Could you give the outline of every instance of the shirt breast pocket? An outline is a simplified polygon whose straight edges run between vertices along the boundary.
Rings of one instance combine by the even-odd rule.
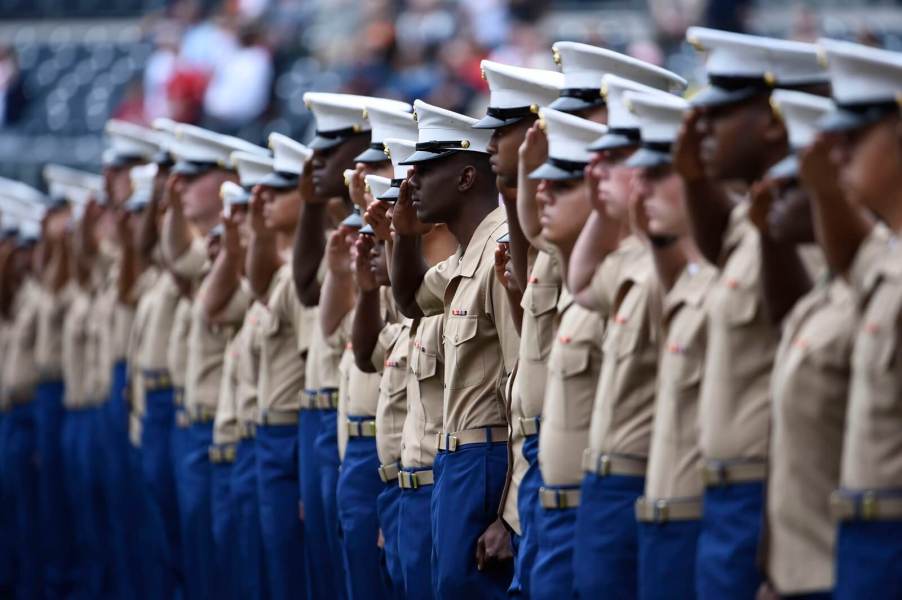
[[[574,430],[586,428],[590,422],[593,405],[594,394],[597,383],[594,377],[588,377],[592,351],[588,343],[584,343],[557,347],[560,354],[558,358],[563,397],[556,400],[563,403],[564,423],[568,430]]]
[[[484,358],[478,347],[477,337],[479,325],[478,316],[452,316],[447,319],[444,332],[446,355],[445,359],[446,363],[445,378],[447,388],[452,390],[470,387],[481,384],[485,378]]]
[[[410,367],[411,371],[418,381],[423,381],[435,376],[437,369],[437,358],[435,354],[429,352],[423,347],[414,347],[413,352],[410,358]]]
[[[387,361],[385,368],[387,372],[386,380],[387,388],[386,390],[389,395],[394,396],[406,391],[407,375],[408,371],[406,358],[399,360],[393,360]]]
[[[533,283],[528,286],[520,305],[524,310],[524,326],[522,338],[527,359],[536,361],[540,361],[546,358],[552,344],[554,329],[554,317],[558,299],[558,286],[550,284],[537,284]]]
[[[897,348],[896,329],[888,330],[885,325],[865,321],[855,340],[852,363],[856,381],[866,380],[874,406],[897,411],[898,402],[897,393],[899,389],[899,370],[896,359]]]

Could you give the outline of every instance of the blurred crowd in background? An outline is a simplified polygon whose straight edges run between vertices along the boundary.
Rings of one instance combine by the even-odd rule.
[[[756,2],[749,0],[649,0],[645,1],[475,0],[156,0],[155,5],[136,5],[131,37],[90,29],[84,40],[66,33],[65,21],[48,35],[25,26],[0,37],[0,121],[7,132],[20,134],[0,141],[0,173],[30,179],[28,169],[11,172],[9,157],[21,157],[18,147],[34,138],[37,159],[90,166],[99,160],[99,138],[103,123],[110,116],[142,123],[164,116],[260,142],[274,129],[303,140],[310,135],[311,118],[300,99],[307,90],[339,91],[412,100],[417,98],[468,114],[478,114],[484,106],[487,90],[478,66],[483,57],[515,65],[552,68],[551,43],[558,39],[571,39],[612,48],[669,68],[698,84],[701,74],[692,49],[683,41],[686,27],[697,24],[737,31],[748,31]],[[777,31],[753,31],[811,42],[822,33],[900,49],[902,28],[889,23],[883,32],[857,23],[824,23],[821,1],[790,6],[789,19],[775,24]],[[95,18],[103,18],[103,4],[126,0],[96,0]],[[85,17],[72,20],[84,29]],[[863,11],[867,1],[857,0]]]

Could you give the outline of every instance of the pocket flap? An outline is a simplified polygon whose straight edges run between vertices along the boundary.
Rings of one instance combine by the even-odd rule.
[[[478,317],[474,316],[452,316],[446,321],[444,332],[444,336],[447,341],[456,346],[463,344],[475,338],[478,328]]]
[[[560,368],[563,377],[571,377],[583,372],[588,368],[589,360],[590,348],[584,345],[577,345],[573,346],[561,347]]]
[[[521,300],[521,306],[525,311],[534,316],[543,314],[556,309],[558,300],[558,293],[559,289],[557,285],[549,284],[529,284]]]

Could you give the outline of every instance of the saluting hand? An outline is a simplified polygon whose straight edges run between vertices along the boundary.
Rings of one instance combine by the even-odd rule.
[[[301,175],[298,182],[298,187],[302,202],[313,204],[321,204],[329,200],[317,198],[313,181],[313,167],[312,158],[304,163]]]
[[[378,200],[374,200],[368,207],[363,215],[364,221],[372,227],[375,232],[375,237],[382,241],[389,241],[391,237],[391,218],[388,212],[391,205],[386,202]]]
[[[374,274],[371,260],[373,250],[375,246],[375,240],[373,236],[365,235],[358,235],[356,240],[355,272],[357,283],[362,292],[367,292],[377,290],[379,286]]]
[[[515,282],[514,284],[511,264],[509,244],[503,242],[497,244],[494,256],[494,268],[496,279],[509,291],[519,292],[520,291]]]
[[[239,229],[240,227],[240,218],[234,213],[222,214],[223,233],[222,248],[224,253],[231,258],[240,258],[242,253],[242,241]]]
[[[330,272],[336,275],[350,276],[352,273],[351,256],[348,231],[347,227],[339,227],[330,235],[326,248],[326,255],[327,267]]]
[[[677,173],[687,182],[697,181],[705,178],[704,166],[700,157],[700,150],[702,137],[699,127],[701,112],[695,108],[686,114],[674,147],[673,158],[673,166]]]
[[[361,211],[365,211],[372,198],[367,199],[365,177],[365,168],[362,163],[358,163],[349,181],[349,195],[354,205],[360,207]]]
[[[776,182],[767,178],[753,184],[750,190],[751,202],[748,215],[749,220],[758,230],[763,237],[769,235],[768,216],[775,198],[775,194]]]
[[[644,203],[647,196],[647,189],[641,179],[641,175],[637,173],[633,177],[633,181],[628,202],[628,211],[631,231],[646,244],[650,244],[651,234],[649,230],[649,222]]]
[[[417,236],[425,234],[431,230],[431,226],[420,222],[412,203],[409,179],[401,183],[399,195],[393,211],[392,220],[392,224],[397,234],[404,236]]]
[[[518,150],[519,160],[519,169],[521,173],[529,173],[536,169],[544,163],[548,156],[548,144],[547,137],[542,127],[540,120],[536,120],[528,130]]]
[[[258,185],[252,189],[247,219],[249,224],[250,230],[255,236],[264,236],[271,232],[265,225],[265,218],[263,213],[264,201],[264,189]]]
[[[819,135],[810,146],[800,152],[799,176],[803,184],[811,193],[826,197],[836,193],[839,188],[838,172],[830,157],[835,145],[835,137],[828,135]]]

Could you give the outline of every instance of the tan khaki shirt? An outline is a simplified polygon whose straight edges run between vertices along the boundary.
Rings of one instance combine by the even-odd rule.
[[[902,488],[902,382],[900,331],[900,316],[902,312],[902,262],[897,240],[887,235],[885,229],[877,228],[858,252],[850,274],[852,288],[860,302],[861,320],[854,340],[849,398],[841,472],[842,487],[854,490],[897,490]]]
[[[304,376],[312,326],[311,313],[299,302],[294,285],[290,263],[282,266],[273,278],[266,306],[267,311],[262,320],[260,370],[258,382],[258,399],[260,412],[299,412],[304,385]]]
[[[200,287],[194,298],[191,309],[191,322],[188,337],[188,359],[185,388],[185,402],[190,414],[194,414],[198,411],[205,411],[212,414],[216,409],[221,388],[226,348],[239,329],[250,302],[250,297],[242,285],[238,287],[226,306],[217,316],[217,322],[210,322],[204,313],[203,304],[209,281],[208,277]]]
[[[519,339],[505,291],[494,275],[495,240],[507,231],[504,209],[499,207],[487,216],[474,232],[466,249],[433,266],[427,273],[416,295],[417,303],[426,316],[445,314],[444,336],[445,394],[443,423],[447,433],[507,424],[507,407],[503,392],[507,379],[516,361]]]
[[[35,360],[41,378],[47,380],[62,380],[62,341],[63,323],[71,298],[71,291],[68,286],[55,293],[41,285],[39,289],[37,308],[38,312],[35,348]]]
[[[217,445],[233,444],[239,441],[239,436],[237,406],[237,394],[240,383],[238,374],[239,364],[239,348],[241,341],[241,337],[239,333],[229,341],[225,350],[222,371],[222,376],[213,429],[213,443]]]
[[[133,327],[133,335],[137,336],[134,342],[136,353],[134,364],[137,371],[157,371],[168,370],[167,354],[170,334],[173,329],[176,311],[180,297],[180,293],[173,277],[169,272],[162,272],[150,290],[140,299]]]
[[[167,352],[167,363],[171,379],[177,395],[183,396],[187,375],[188,340],[191,323],[191,310],[192,304],[189,298],[181,297],[178,302],[169,341]],[[176,398],[177,403],[180,398]]]
[[[785,321],[772,375],[773,417],[771,432],[767,504],[768,530],[767,568],[769,577],[780,594],[798,594],[833,588],[833,555],[836,526],[830,516],[829,495],[838,485],[850,372],[850,358],[857,317],[854,299],[846,283],[837,277],[830,281],[825,278],[808,294],[799,300]]]
[[[35,344],[37,328],[40,289],[36,281],[29,276],[18,291],[12,309],[13,320],[9,333],[9,341],[7,351],[3,359],[4,404],[30,402],[38,380],[38,371],[35,359]]]
[[[703,492],[701,473],[702,458],[699,447],[698,406],[707,335],[704,301],[717,276],[716,268],[706,264],[688,264],[664,300],[664,328],[666,336],[660,355],[651,448],[646,477],[645,496],[647,500],[699,498]]]
[[[413,323],[411,333],[411,345],[408,363],[410,372],[407,381],[407,414],[403,427],[402,437],[401,460],[403,466],[413,468],[432,466],[437,452],[437,436],[442,430],[444,392],[443,388],[444,374],[444,367],[442,359],[442,347],[444,314],[428,317],[424,317]]]
[[[590,426],[589,448],[596,453],[622,455],[643,459],[647,458],[649,453],[657,371],[660,315],[660,287],[655,276],[649,252],[634,238],[627,238],[618,250],[605,259],[593,281],[593,289],[605,290],[606,297],[600,299],[599,306],[611,307],[606,336],[602,346],[603,359]]]
[[[700,435],[702,454],[707,459],[725,460],[748,459],[767,459],[770,416],[770,377],[777,340],[775,331],[762,309],[760,240],[758,233],[746,219],[747,204],[740,204],[734,211],[725,239],[718,280],[709,293],[707,302],[708,330],[707,350],[700,399],[701,428]]]
[[[539,250],[534,262],[521,303],[523,313],[518,361],[518,366],[513,373],[510,388],[510,411],[511,421],[509,479],[505,500],[504,516],[507,522],[518,530],[519,516],[514,514],[518,503],[519,486],[529,467],[522,451],[526,437],[520,425],[522,419],[539,417],[541,413],[547,376],[546,366],[556,327],[556,308],[561,289],[561,277],[556,257]]]
[[[90,291],[76,285],[71,284],[71,301],[64,320],[62,340],[63,368],[65,389],[64,396],[64,405],[71,409],[82,408],[97,402],[93,380],[95,357],[90,356],[94,349],[90,338],[88,325],[93,299]]]
[[[405,319],[398,323],[389,323],[383,328],[373,352],[371,360],[381,374],[379,386],[379,396],[376,409],[376,439],[378,456],[382,465],[400,462],[401,454],[402,432],[407,412],[407,382],[409,374],[409,354],[411,343],[410,334],[412,319]]]
[[[237,419],[241,423],[253,423],[257,421],[258,415],[258,375],[260,367],[260,362],[262,339],[262,323],[266,313],[266,306],[256,301],[251,304],[242,327],[237,336],[238,362],[238,368],[237,372],[238,382],[236,393]]]
[[[539,443],[539,461],[543,482],[552,486],[566,486],[579,485],[583,478],[582,457],[589,440],[589,426],[602,364],[601,344],[605,333],[605,320],[600,313],[586,309],[575,303],[564,288],[559,303],[560,323],[548,359],[548,374]]]
[[[317,325],[312,328],[310,346],[306,370],[306,388],[313,390],[320,390],[325,388],[338,389],[340,377],[339,366],[344,349],[343,343],[331,343],[325,336],[321,328]],[[311,313],[311,322],[318,323],[319,317],[319,306],[306,309]]]

